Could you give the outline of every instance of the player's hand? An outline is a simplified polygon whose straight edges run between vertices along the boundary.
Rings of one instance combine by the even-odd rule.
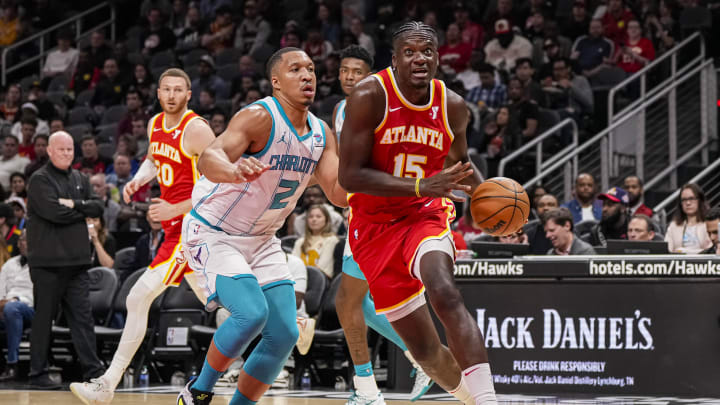
[[[123,188],[123,199],[127,205],[131,202],[132,195],[136,193],[140,187],[139,183],[134,180],[132,180],[126,184]]]
[[[176,217],[179,215],[176,211],[175,206],[160,198],[152,198],[150,207],[149,205],[148,215],[150,216],[151,220],[159,222],[166,221]]]
[[[456,195],[452,193],[455,189],[469,194],[471,191],[471,185],[460,184],[461,181],[469,176],[473,173],[470,162],[463,163],[457,162],[456,164],[435,175],[420,181],[420,195],[424,197],[442,197],[449,198],[454,201],[461,202],[465,201],[465,198]]]
[[[256,180],[259,176],[271,167],[261,162],[253,157],[245,159],[239,161],[235,170],[235,179],[234,183],[241,183],[250,182]]]
[[[75,208],[74,207],[74,202],[72,199],[68,199],[60,198],[58,200],[59,204],[63,205],[71,209]]]

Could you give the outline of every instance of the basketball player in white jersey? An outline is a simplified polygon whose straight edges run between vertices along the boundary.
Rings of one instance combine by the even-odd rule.
[[[378,389],[374,376],[367,341],[366,324],[388,340],[396,344],[404,353],[413,366],[414,384],[410,396],[410,401],[415,401],[428,391],[434,383],[414,360],[406,346],[385,316],[376,314],[373,302],[368,291],[368,285],[364,275],[353,258],[349,244],[346,238],[342,270],[344,274],[336,297],[337,314],[344,333],[355,370],[354,383],[355,390],[345,405],[381,405],[385,403],[382,393]],[[346,95],[350,94],[354,86],[372,73],[373,59],[363,47],[352,45],[341,51],[339,77],[343,91]],[[333,115],[334,130],[339,140],[345,117],[345,99],[336,105]]]
[[[148,136],[150,143],[148,154],[135,176],[123,189],[124,200],[129,203],[133,194],[141,187],[157,177],[161,190],[161,198],[153,200],[148,213],[153,220],[162,222],[166,236],[153,262],[133,286],[127,297],[127,317],[119,345],[111,363],[104,375],[89,382],[70,384],[70,390],[86,405],[109,404],[113,399],[114,391],[144,338],[146,333],[149,309],[153,301],[169,286],[177,286],[188,271],[185,260],[180,251],[180,238],[182,218],[191,208],[191,190],[197,178],[196,159],[216,137],[206,121],[186,107],[191,95],[191,84],[186,72],[173,68],[167,70],[160,76],[157,93],[163,112],[153,117],[148,124]],[[185,278],[203,304],[206,298],[198,287],[193,274],[188,274]]]
[[[208,309],[222,304],[232,314],[218,329],[213,338],[202,370],[198,378],[188,383],[178,397],[178,405],[206,405],[210,403],[213,388],[218,378],[259,333],[263,336],[243,366],[231,404],[254,404],[265,393],[281,370],[298,338],[295,298],[292,279],[285,257],[275,233],[281,227],[309,183],[318,182],[333,205],[347,206],[347,195],[337,182],[338,164],[336,140],[328,126],[308,111],[315,95],[316,80],[313,62],[305,52],[296,48],[282,48],[268,60],[267,73],[273,87],[273,96],[264,98],[237,113],[226,130],[201,156],[198,166],[204,175],[193,189],[193,209],[183,222],[183,241],[189,265],[197,274],[208,297]]]

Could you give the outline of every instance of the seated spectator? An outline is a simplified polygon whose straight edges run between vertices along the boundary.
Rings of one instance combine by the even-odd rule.
[[[466,100],[472,103],[477,104],[482,111],[488,110],[493,111],[501,106],[505,105],[507,97],[507,90],[505,85],[496,81],[495,74],[495,70],[493,66],[487,63],[480,66],[478,70],[480,77],[481,85],[470,90],[466,96]]]
[[[500,19],[495,22],[495,37],[486,44],[484,49],[486,57],[486,62],[492,65],[499,70],[510,71],[514,68],[517,60],[524,57],[528,58],[532,57],[533,48],[531,43],[525,38],[518,34],[514,33],[508,20]]]
[[[253,0],[246,0],[243,8],[244,18],[236,30],[234,40],[234,47],[241,50],[243,54],[253,55],[262,47],[266,45],[272,33],[272,28],[269,22],[264,19],[257,9],[257,3]]]
[[[27,157],[18,156],[18,139],[10,135],[4,138],[3,142],[2,155],[0,158],[0,184],[4,190],[9,190],[10,186],[10,174],[17,172],[23,172],[30,161]]]
[[[652,220],[647,216],[643,214],[634,214],[628,223],[627,232],[628,240],[647,241],[655,240],[656,235],[653,227]]]
[[[600,194],[597,198],[603,202],[602,215],[600,222],[591,228],[590,235],[590,244],[594,246],[607,246],[607,239],[627,239],[627,232],[629,219],[628,210],[629,198],[626,191],[618,187],[614,187],[604,194]]]
[[[102,76],[95,88],[95,92],[90,104],[100,116],[107,107],[121,104],[128,84],[123,80],[119,73],[117,62],[114,58],[108,58],[103,65]]]
[[[106,177],[106,182],[113,185],[118,189],[119,195],[122,195],[124,185],[128,183],[132,179],[131,164],[131,158],[125,154],[116,153],[113,160],[113,167],[111,172]]]
[[[256,101],[261,99],[262,95],[260,91],[257,87],[253,87],[248,89],[238,106],[234,107],[235,112],[236,111],[249,105]]]
[[[594,255],[596,253],[592,246],[583,241],[573,233],[573,222],[572,215],[568,209],[561,207],[562,208],[552,209],[544,214],[541,221],[547,237],[550,241],[553,247],[546,253],[549,255]]]
[[[322,1],[317,4],[317,12],[314,23],[320,27],[323,37],[335,46],[337,46],[340,42],[340,35],[341,31],[340,26],[331,16],[331,12],[327,2]]]
[[[120,210],[120,205],[111,198],[111,194],[106,182],[106,177],[104,173],[97,173],[90,177],[90,182],[94,192],[103,203],[104,208],[103,215],[104,228],[105,226],[109,232],[113,232],[117,231],[117,217]]]
[[[102,72],[100,68],[96,67],[91,58],[90,54],[87,49],[79,50],[77,63],[71,77],[70,83],[68,88],[71,92],[75,96],[88,89],[96,86],[101,77]]]
[[[125,133],[132,133],[132,120],[139,119],[147,120],[148,118],[144,110],[144,99],[138,89],[134,87],[130,87],[125,96],[125,103],[127,110],[127,112],[123,118],[118,122],[117,131],[118,136]]]
[[[357,40],[357,44],[366,50],[370,54],[371,58],[375,56],[375,46],[373,38],[369,35],[365,33],[362,19],[356,16],[351,19],[350,28],[351,33],[355,36]]]
[[[8,203],[0,203],[0,235],[5,244],[6,251],[10,256],[14,257],[20,254],[18,243],[21,232],[15,224],[15,215],[14,210]],[[5,262],[3,259],[1,265]]]
[[[455,75],[467,69],[472,52],[472,45],[462,42],[461,34],[459,26],[452,22],[448,27],[446,33],[446,43],[438,48],[440,68],[446,75]]]
[[[199,94],[198,101],[193,109],[195,113],[201,116],[205,119],[209,121],[211,113],[216,110],[215,100],[215,91],[211,88],[203,88]]]
[[[676,38],[680,38],[681,33],[680,26],[674,17],[678,14],[675,9],[675,3],[668,1],[659,1],[658,13],[648,13],[645,19],[645,32],[647,37],[651,39],[656,50],[656,55],[661,55],[676,45]]]
[[[47,121],[39,118],[39,110],[37,106],[31,102],[27,102],[22,105],[20,118],[11,128],[10,132],[19,142],[22,137],[21,132],[23,119],[35,119],[37,123],[35,131],[36,134],[42,134],[49,135],[49,126]]]
[[[101,29],[93,31],[90,37],[90,43],[89,47],[85,48],[88,53],[93,66],[99,69],[103,69],[105,61],[113,56],[113,49],[107,44],[104,31]]]
[[[711,247],[712,242],[708,235],[704,221],[705,221],[708,210],[707,202],[704,191],[696,184],[691,183],[683,186],[678,201],[673,218],[668,227],[666,232],[665,239],[668,243],[668,250],[672,253],[676,253],[697,254]]]
[[[8,123],[12,124],[20,120],[21,114],[20,108],[22,100],[22,87],[18,84],[12,84],[7,87],[4,100],[0,105],[0,119],[4,119]]]
[[[28,180],[32,174],[38,169],[46,164],[48,160],[47,149],[49,139],[48,135],[39,134],[34,137],[33,144],[35,156],[35,160],[31,161],[26,167],[24,172]]]
[[[133,177],[139,168],[140,163],[137,157],[139,155],[137,142],[133,136],[129,134],[124,134],[119,137],[116,149],[116,153],[124,154],[130,157],[131,168],[131,172]],[[106,170],[105,173],[112,172],[114,169],[111,163]],[[145,156],[144,153],[141,158]]]
[[[528,99],[526,93],[521,81],[516,77],[512,77],[508,82],[508,92],[510,112],[511,116],[515,122],[519,125],[524,143],[534,138],[537,133],[539,118],[539,109],[537,103]]]
[[[493,28],[493,24],[502,19],[507,20],[511,25],[520,27],[525,21],[525,12],[518,9],[520,7],[514,6],[514,0],[498,0],[489,2],[485,10],[483,21],[485,21],[484,31],[491,32]]]
[[[632,175],[626,177],[623,182],[623,188],[627,191],[629,198],[629,205],[630,215],[643,214],[651,218],[652,218],[654,214],[653,210],[644,204],[644,196],[643,181],[638,176]]]
[[[709,248],[701,253],[707,254],[711,254],[720,255],[720,241],[718,235],[718,226],[720,222],[720,207],[714,207],[708,211],[705,221],[706,230],[709,238],[713,244]]]
[[[45,79],[33,81],[28,92],[28,101],[33,103],[37,107],[38,111],[37,116],[42,120],[46,122],[54,117],[58,115],[58,108],[47,97],[47,90],[52,80],[51,78],[43,78]]]
[[[174,48],[176,39],[174,33],[166,25],[160,9],[156,8],[151,8],[147,15],[147,25],[141,33],[140,38],[141,51],[143,55],[148,56],[170,49]]]
[[[515,75],[521,82],[526,93],[528,99],[535,102],[540,106],[544,105],[545,96],[539,83],[534,79],[535,71],[531,58],[521,58],[516,61]]]
[[[215,136],[218,136],[224,132],[227,126],[227,118],[225,114],[221,111],[216,109],[216,110],[212,112],[210,121],[209,122]]]
[[[50,120],[49,126],[50,128],[50,134],[52,134],[59,131],[63,131],[65,129],[65,125],[63,119],[58,117],[55,117]]]
[[[147,154],[149,146],[149,140],[147,132],[147,120],[144,118],[140,118],[132,121],[132,128],[131,137],[135,142],[137,151],[135,155],[131,155],[135,160],[139,160],[143,159]],[[133,148],[128,148],[129,151]],[[117,140],[119,141],[122,136]]]
[[[300,237],[296,242],[293,251],[294,255],[301,258],[307,266],[314,266],[320,269],[329,278],[334,277],[333,270],[334,262],[333,251],[339,240],[333,228],[330,213],[324,204],[316,204],[310,206],[307,211],[304,236]]]
[[[548,107],[556,111],[563,118],[572,118],[579,123],[582,116],[592,114],[594,109],[594,100],[592,90],[588,81],[584,76],[573,74],[567,59],[558,59],[553,62],[553,74],[551,78],[544,79],[543,84],[544,90],[548,92],[549,103]],[[565,139],[565,144],[569,144],[571,140]]]
[[[25,228],[27,216],[27,209],[26,200],[18,197],[10,197],[5,202],[12,207],[14,214],[15,218],[15,222],[17,229],[21,231]]]
[[[614,56],[614,45],[612,41],[603,35],[603,26],[600,20],[595,19],[590,22],[588,35],[584,35],[578,38],[573,45],[571,59],[575,62],[576,70],[585,76],[591,78],[603,69],[608,67],[607,65],[611,63]]]
[[[627,29],[627,41],[619,42],[614,57],[614,62],[624,71],[628,74],[632,74],[639,71],[650,62],[655,59],[655,50],[652,42],[648,39],[642,36],[642,30],[639,22],[634,19],[628,22]]]
[[[34,301],[33,286],[26,257],[27,251],[26,235],[23,231],[18,240],[19,255],[5,262],[0,270],[0,309],[3,313],[0,317],[0,330],[5,331],[7,347],[7,362],[4,370],[0,375],[0,381],[8,381],[15,380],[20,378],[18,366],[19,349],[24,329],[30,326],[34,314],[33,305]]]
[[[588,12],[585,0],[575,0],[573,3],[571,16],[561,24],[563,35],[573,40],[578,38],[586,33],[591,21],[591,18]]]
[[[225,81],[215,74],[215,62],[211,55],[203,55],[198,64],[198,76],[192,82],[191,88],[193,93],[199,97],[203,89],[211,89],[219,99],[229,99],[229,87]]]
[[[542,255],[547,253],[552,248],[552,244],[547,237],[541,222],[537,222],[532,225],[527,227],[526,232],[528,242],[530,246],[530,254]],[[558,208],[559,206],[557,198],[551,194],[545,194],[540,197],[535,205],[537,213],[540,218],[548,211]]]
[[[232,10],[230,6],[221,6],[216,10],[214,19],[207,28],[207,30],[201,38],[201,42],[202,46],[210,51],[214,55],[219,54],[222,50],[233,48],[233,41],[235,37],[235,25],[232,19]]]
[[[30,117],[26,117],[21,120],[21,132],[20,143],[18,147],[18,156],[25,157],[31,160],[35,160],[35,154],[33,142],[35,136],[38,123],[37,119]]]
[[[333,95],[344,95],[340,87],[339,75],[340,63],[339,53],[333,51],[324,61],[317,75],[317,98],[324,98]]]
[[[147,102],[154,99],[155,95],[156,85],[151,72],[145,64],[139,63],[134,66],[132,78],[130,82],[130,86],[135,88],[140,92],[141,98]]]
[[[10,194],[7,198],[20,198],[23,202],[27,202],[26,178],[24,174],[20,172],[15,172],[10,175],[10,181],[11,185],[10,190]]]
[[[595,220],[599,221],[602,217],[602,209],[603,203],[595,197],[596,190],[594,177],[588,173],[580,173],[575,180],[574,199],[562,204],[562,207],[569,209],[572,214],[574,223],[577,223],[588,220]]]
[[[320,65],[334,50],[332,44],[324,38],[321,31],[318,27],[314,26],[314,27],[309,28],[306,41],[303,43],[301,48],[307,53],[316,65]]]
[[[540,198],[549,193],[543,185],[537,185],[527,190],[528,195],[532,197],[531,206],[531,217],[539,219],[539,215],[536,209],[538,205]]]
[[[161,222],[157,222],[152,220],[149,214],[146,214],[146,220],[150,227],[149,231],[139,237],[135,245],[135,256],[133,268],[138,269],[148,266],[154,259],[158,252],[158,249],[164,240],[165,234]]]
[[[313,205],[324,205],[330,215],[331,221],[331,230],[337,234],[343,223],[343,218],[341,214],[336,211],[328,202],[326,197],[320,187],[316,186],[307,187],[303,195],[301,201],[302,203],[288,219],[288,234],[295,234],[299,236],[304,236],[305,232],[306,216],[306,212],[307,208]]]
[[[506,244],[528,244],[528,236],[524,232],[522,228],[516,232],[512,234],[503,236],[499,236],[497,239],[498,242]]]
[[[474,147],[486,158],[488,167],[488,173],[490,177],[497,175],[497,169],[500,160],[508,154],[521,146],[522,142],[522,137],[521,132],[517,123],[511,120],[510,111],[506,105],[497,110],[495,114],[490,116],[483,128],[483,133],[478,143],[474,143],[468,146]]]
[[[454,230],[462,236],[467,246],[475,239],[483,233],[481,226],[477,225],[472,216],[470,210],[471,204],[466,201],[463,207],[463,215],[454,224],[455,228]]]
[[[69,78],[73,73],[78,60],[78,50],[72,47],[72,34],[65,30],[61,30],[56,36],[58,47],[56,50],[49,52],[42,70],[42,77],[51,77],[63,75]]]
[[[180,54],[184,54],[201,46],[201,41],[202,33],[206,30],[198,8],[195,2],[192,2],[188,7],[182,25],[174,30],[176,41],[175,51]]]
[[[115,239],[106,228],[103,216],[98,218],[85,218],[88,225],[88,233],[90,238],[92,263],[93,267],[101,266],[113,269],[114,259],[116,251],[116,243]]]
[[[481,49],[485,41],[484,34],[485,34],[483,26],[474,22],[469,18],[470,16],[469,10],[460,1],[454,4],[454,22],[458,27],[460,29],[462,42],[470,45],[472,50]]]
[[[606,36],[615,43],[618,44],[627,40],[626,33],[626,28],[631,20],[635,20],[635,17],[629,9],[625,7],[622,0],[608,0],[607,12],[601,17],[604,27],[604,31]]]
[[[13,1],[5,1],[0,14],[0,48],[6,47],[14,43],[21,38],[26,30],[19,16],[18,5]]]
[[[108,163],[106,160],[99,155],[97,141],[93,135],[84,135],[81,140],[81,152],[82,150],[81,158],[73,165],[73,169],[80,170],[83,168],[90,168],[91,174],[100,173],[105,173]]]

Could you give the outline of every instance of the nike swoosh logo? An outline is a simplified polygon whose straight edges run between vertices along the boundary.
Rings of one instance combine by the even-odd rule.
[[[389,108],[389,112],[393,112],[398,110],[402,108],[403,107],[397,107],[395,108]]]
[[[465,372],[464,375],[467,376],[468,376],[480,368],[480,366],[479,366],[477,367],[476,367],[468,372]]]
[[[182,221],[178,220],[174,220],[176,221],[172,221],[170,225],[173,226],[174,226]]]
[[[161,128],[157,128],[152,131],[155,132],[162,130],[161,129]]]

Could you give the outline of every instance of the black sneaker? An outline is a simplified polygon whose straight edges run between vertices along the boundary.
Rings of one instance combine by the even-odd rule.
[[[194,380],[193,378],[185,387],[178,396],[177,401],[177,405],[209,405],[212,399],[214,393],[210,392],[201,391],[190,387]]]
[[[17,364],[7,364],[4,370],[0,375],[0,381],[9,381],[17,379],[18,373],[19,373]]]
[[[51,379],[49,373],[45,373],[30,377],[29,385],[32,389],[53,390],[61,389],[62,385],[56,382]]]

